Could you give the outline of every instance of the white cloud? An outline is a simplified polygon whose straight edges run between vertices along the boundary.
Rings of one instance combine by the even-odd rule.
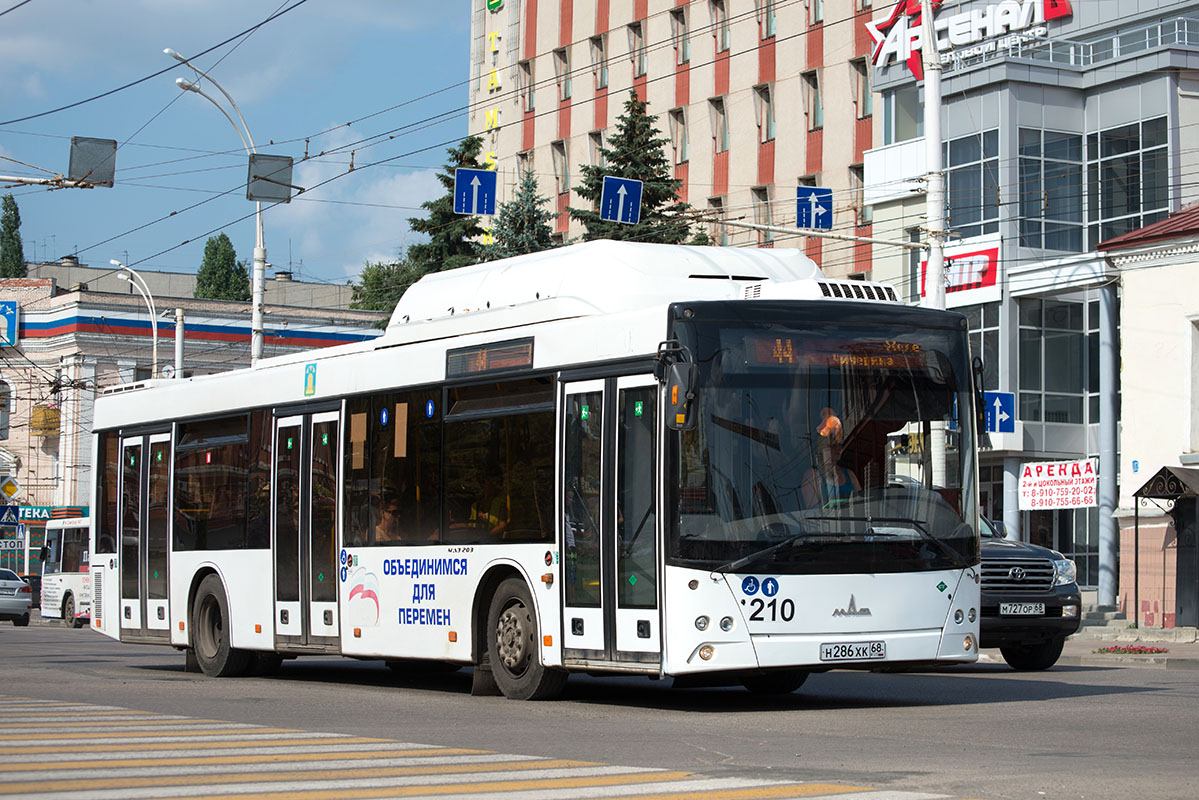
[[[424,215],[420,203],[436,198],[444,192],[433,169],[399,169],[387,166],[371,167],[347,173],[349,154],[338,154],[332,157],[314,159],[298,164],[293,175],[293,184],[304,187],[316,187],[311,194],[300,194],[290,204],[273,209],[268,219],[267,237],[274,254],[273,263],[284,264],[281,236],[289,236],[293,260],[304,260],[304,273],[337,282],[357,277],[366,261],[390,261],[402,254],[413,235],[407,219]],[[352,141],[349,131],[338,131],[328,150]]]

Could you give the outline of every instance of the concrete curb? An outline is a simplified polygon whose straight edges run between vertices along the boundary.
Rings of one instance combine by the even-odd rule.
[[[1087,655],[1063,655],[1056,664],[1062,666],[1103,667],[1136,667],[1143,668],[1199,670],[1199,660],[1191,658],[1171,657],[1167,654],[1152,656],[1144,656],[1113,654],[1091,654]]]

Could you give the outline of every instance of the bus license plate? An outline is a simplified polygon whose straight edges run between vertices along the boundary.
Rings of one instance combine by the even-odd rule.
[[[1045,603],[1001,603],[999,609],[999,614],[1007,616],[1040,616],[1045,614]]]
[[[885,641],[875,641],[839,643],[821,643],[820,648],[820,661],[853,661],[882,659],[886,657]]]

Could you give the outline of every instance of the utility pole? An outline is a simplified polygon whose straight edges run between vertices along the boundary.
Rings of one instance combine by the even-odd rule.
[[[944,178],[942,165],[941,104],[941,85],[942,69],[936,43],[932,0],[921,0],[921,52],[925,86],[924,129],[927,177],[926,212],[928,251],[925,285],[924,306],[943,311],[946,307],[943,245],[945,197]],[[929,434],[928,450],[933,484],[944,486],[946,477],[946,436],[944,424],[934,422]]]
[[[946,309],[944,269],[944,224],[945,192],[943,168],[941,122],[941,87],[942,67],[937,49],[931,0],[921,0],[921,51],[925,84],[924,131],[927,175],[926,212],[928,251],[924,305],[936,309]]]

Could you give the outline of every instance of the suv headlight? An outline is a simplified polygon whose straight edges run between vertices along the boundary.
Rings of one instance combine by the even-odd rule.
[[[1055,585],[1063,585],[1075,583],[1077,574],[1077,567],[1075,561],[1068,559],[1062,558],[1053,560],[1055,571]]]

